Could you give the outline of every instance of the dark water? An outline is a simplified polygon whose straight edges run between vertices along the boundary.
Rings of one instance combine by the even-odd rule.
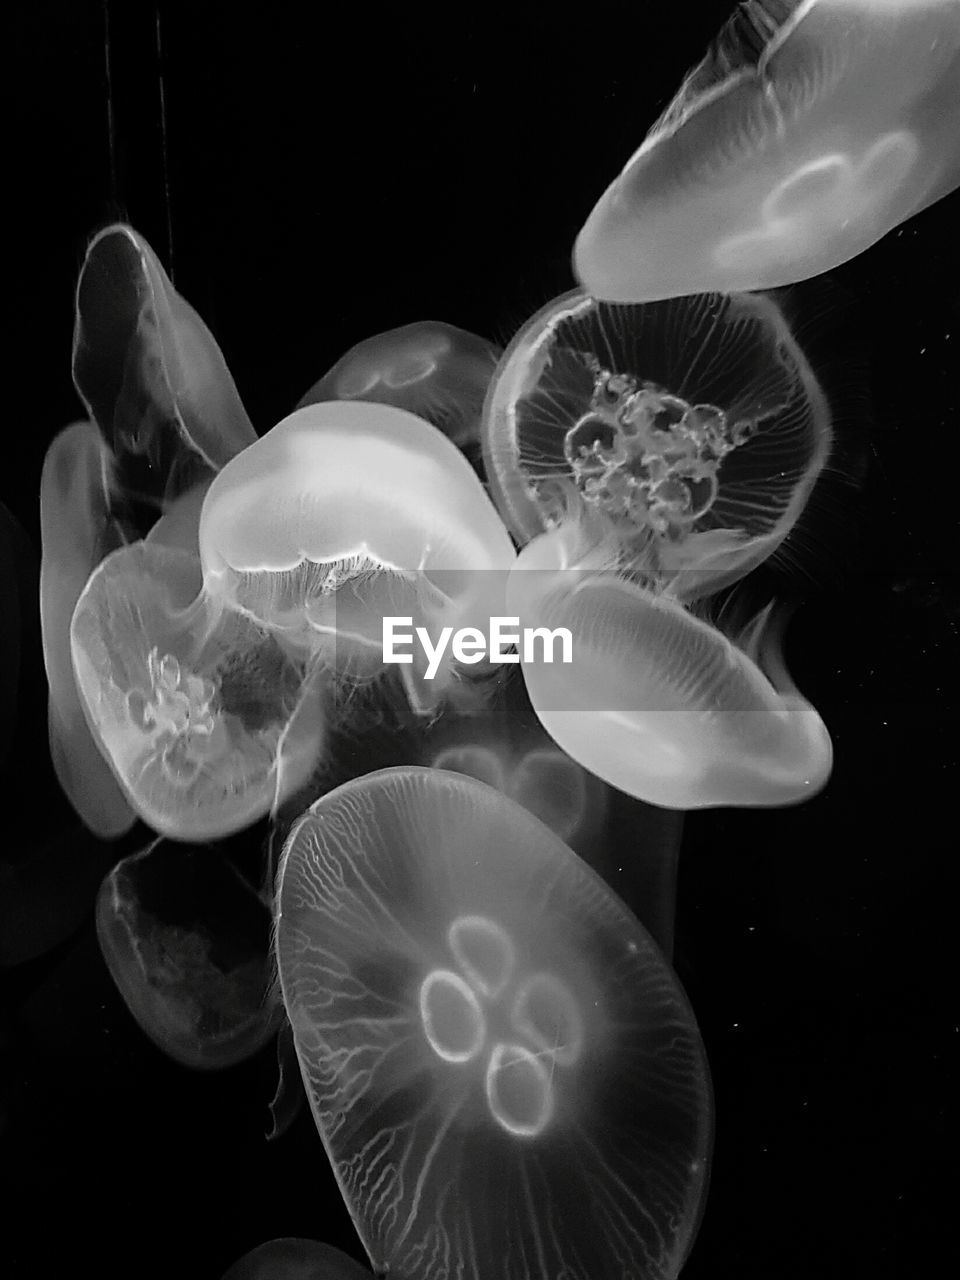
[[[806,806],[777,812],[707,811],[684,821],[674,962],[699,1018],[715,1081],[717,1146],[705,1219],[684,1277],[919,1277],[938,1270],[953,1247],[957,1009],[954,989],[958,763],[960,376],[960,198],[954,194],[830,277],[790,293],[791,315],[837,411],[838,471],[786,562],[765,571],[750,589],[802,600],[787,635],[787,663],[831,730],[837,758],[829,787]],[[38,484],[44,452],[56,431],[81,414],[69,373],[73,285],[90,232],[120,217],[145,234],[219,341],[256,427],[266,431],[355,340],[418,318],[440,318],[502,342],[543,301],[570,286],[568,253],[583,217],[726,13],[724,2],[645,12],[593,3],[578,17],[533,5],[376,13],[342,5],[336,17],[213,4],[160,17],[151,5],[80,6],[36,1],[18,13],[12,57],[15,134],[8,201],[17,225],[8,238],[8,389],[0,495],[39,558]],[[0,975],[0,1274],[38,1278],[88,1268],[101,1277],[218,1277],[234,1257],[273,1235],[316,1237],[363,1256],[307,1115],[276,1142],[264,1141],[277,1074],[273,1047],[225,1073],[196,1074],[161,1056],[132,1021],[99,954],[91,907],[101,876],[149,838],[141,827],[112,849],[81,835],[49,767],[34,562],[18,542],[19,591],[4,582],[7,637],[16,614],[21,670],[12,746],[3,774],[6,944],[37,957]],[[643,914],[641,879],[610,873],[614,884]],[[33,898],[12,896],[24,866],[43,866]],[[51,913],[67,935],[52,951],[44,943]],[[628,861],[633,832],[626,818],[614,830]]]

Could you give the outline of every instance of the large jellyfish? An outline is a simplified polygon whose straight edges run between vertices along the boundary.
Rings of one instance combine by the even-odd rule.
[[[70,631],[73,667],[85,714],[131,806],[154,829],[177,840],[215,839],[251,824],[307,780],[321,752],[326,732],[322,679],[250,616],[228,609],[204,591],[197,555],[158,543],[138,542],[110,554],[92,575],[74,610]]]
[[[97,932],[104,960],[132,1015],[154,1043],[175,1060],[192,1068],[213,1069],[228,1067],[248,1057],[264,1045],[277,1028],[278,1009],[267,998],[271,975],[269,951],[270,915],[260,899],[226,858],[213,850],[157,841],[142,851],[122,860],[104,880],[97,902]]]
[[[281,861],[276,910],[276,944],[281,986],[315,1120],[373,1268],[404,1280],[555,1280],[641,1280],[676,1276],[693,1242],[705,1190],[711,1137],[711,1096],[706,1058],[692,1012],[675,978],[642,926],[571,850],[527,811],[474,779],[434,770],[402,767],[356,779],[317,801],[292,830]]]
[[[377,402],[402,408],[433,424],[462,449],[478,442],[481,411],[487,387],[502,351],[479,336],[443,322],[426,321],[409,324],[357,342],[301,399],[297,408],[330,400],[357,400]]]
[[[592,295],[615,302],[644,302],[712,290],[750,290],[794,283],[830,269],[862,252],[897,225],[953,190],[960,179],[960,11],[955,0],[751,0],[739,5],[702,62],[687,77],[673,101],[591,213],[575,244],[574,263],[578,278]]]
[[[296,1238],[281,1238],[259,1245],[232,1264],[221,1280],[371,1280],[370,1273],[338,1249],[315,1241]]]
[[[136,817],[87,723],[76,684],[70,653],[70,622],[74,607],[91,574],[107,553],[124,544],[124,533],[109,513],[102,482],[105,448],[94,424],[79,421],[58,434],[47,451],[41,479],[40,502],[42,553],[40,576],[40,610],[43,650],[49,690],[48,728],[51,757],[60,786],[87,827],[101,838],[117,838],[132,826]]]
[[[158,508],[212,474],[257,438],[217,343],[200,317],[175,290],[146,240],[127,225],[117,224],[102,230],[90,243],[77,286],[73,360],[74,383],[111,452],[110,483],[122,499],[131,498]]]
[[[649,803],[681,809],[728,805],[749,806],[785,805],[809,798],[825,785],[832,767],[832,742],[820,716],[790,682],[767,610],[737,646],[670,596],[654,593],[617,572],[589,565],[596,538],[588,518],[575,517],[533,540],[520,555],[508,585],[508,605],[527,627],[570,631],[570,663],[547,663],[539,650],[520,655],[526,684],[536,714],[551,737],[573,758],[614,787]]]
[[[575,290],[549,303],[516,334],[491,384],[484,410],[484,449],[488,475],[499,508],[521,544],[562,521],[573,494],[594,516],[599,539],[618,549],[619,564],[684,600],[708,594],[744,575],[777,548],[795,524],[829,455],[832,440],[830,408],[777,303],[763,296],[713,294],[639,306],[610,306]]]
[[[286,646],[321,659],[339,673],[360,679],[382,673],[385,617],[405,618],[408,628],[392,647],[413,708],[432,713],[477,659],[459,665],[455,649],[448,645],[430,662],[425,644],[402,647],[398,640],[419,625],[433,651],[454,632],[502,613],[506,572],[516,557],[509,536],[465,458],[436,428],[402,409],[378,404],[333,401],[301,408],[233,460],[213,481],[202,508],[199,537],[206,592],[281,636]]]

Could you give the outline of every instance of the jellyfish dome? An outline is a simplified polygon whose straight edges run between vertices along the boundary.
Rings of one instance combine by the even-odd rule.
[[[139,541],[112,553],[95,570],[79,598],[69,628],[74,676],[88,725],[132,808],[155,830],[174,839],[199,841],[216,838],[250,825],[308,779],[327,736],[322,684],[308,666],[285,651],[268,631],[243,614],[226,610],[203,593],[199,558],[184,549]]]
[[[276,906],[276,944],[280,981],[314,1118],[374,1270],[405,1280],[556,1280],[614,1280],[676,1277],[693,1241],[706,1184],[711,1135],[711,1094],[706,1059],[693,1014],[676,979],[644,929],[596,875],[532,814],[475,779],[436,770],[400,767],[358,778],[315,802],[291,832],[281,861]]]
[[[956,0],[753,0],[739,5],[702,62],[687,77],[673,101],[591,213],[576,242],[574,264],[577,277],[593,295],[613,302],[644,302],[711,290],[750,290],[790,284],[822,273],[861,253],[897,225],[953,190],[960,180],[960,16]]]
[[[405,411],[388,405],[335,401],[301,408],[230,462],[213,481],[203,505],[198,536],[206,591],[211,597],[267,626],[290,646],[325,660],[337,670],[370,676],[382,670],[385,616],[403,618],[439,639],[445,627],[467,628],[502,613],[506,573],[516,556],[510,538],[465,457],[435,427]],[[452,649],[445,650],[439,671],[424,669],[422,649],[404,655],[401,671],[413,707],[431,711],[458,677]]]
[[[302,398],[297,408],[330,400],[360,400],[392,405],[406,410],[431,423],[461,448],[479,441],[479,422],[486,389],[502,351],[481,337],[446,323],[428,321],[409,324],[357,342]]]
[[[370,1273],[338,1249],[312,1240],[293,1238],[281,1238],[261,1244],[236,1261],[223,1276],[221,1280],[370,1280]]]
[[[124,495],[161,507],[210,475],[257,438],[214,337],[195,310],[177,293],[148,243],[132,227],[119,223],[103,230],[90,242],[77,285],[73,357],[74,383],[110,451],[112,483]]]
[[[651,584],[685,600],[710,594],[747,573],[777,548],[795,524],[830,453],[832,436],[829,406],[777,303],[764,296],[714,294],[635,306],[610,305],[576,290],[550,302],[517,333],[499,367],[484,405],[483,444],[488,473],[498,507],[521,544],[564,520],[573,498],[588,511],[609,556]]]
[[[670,596],[656,594],[615,571],[579,567],[583,536],[575,521],[534,539],[521,553],[508,584],[508,603],[526,625],[551,633],[562,627],[570,633],[571,662],[560,666],[543,661],[541,652],[520,655],[527,691],[541,724],[563,751],[613,787],[646,802],[669,808],[788,805],[811,797],[825,785],[832,768],[832,742],[820,716],[791,683],[765,615],[761,615],[741,649]]]

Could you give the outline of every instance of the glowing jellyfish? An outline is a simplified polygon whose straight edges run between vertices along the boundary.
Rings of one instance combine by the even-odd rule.
[[[630,307],[608,305],[575,291],[550,303],[515,335],[491,385],[484,411],[484,453],[495,500],[515,536],[524,543],[562,520],[574,496],[593,515],[600,540],[618,551],[619,564],[682,599],[707,595],[743,575],[777,548],[796,522],[829,455],[832,437],[829,409],[815,377],[775,302],[762,296],[712,295]]]
[[[311,1240],[292,1238],[282,1238],[265,1243],[252,1250],[234,1263],[223,1276],[221,1280],[370,1280],[370,1273],[338,1249]]]
[[[51,757],[60,786],[87,827],[101,838],[117,838],[133,826],[135,816],[89,728],[76,685],[70,651],[70,622],[74,607],[91,574],[107,553],[124,544],[124,534],[109,512],[102,484],[105,447],[92,423],[78,422],[60,432],[48,449],[41,478],[40,503],[42,554],[40,577],[40,609],[43,651],[49,689],[48,726]]]
[[[401,617],[428,635],[433,649],[460,628],[486,626],[489,616],[501,614],[506,572],[516,557],[508,534],[464,456],[435,427],[400,409],[386,405],[333,401],[298,410],[237,457],[213,480],[202,509],[199,538],[206,590],[231,609],[238,610],[282,637],[284,644],[358,680],[379,675],[384,669],[384,617]],[[431,668],[425,647],[411,642],[397,662],[413,708],[431,712],[483,654],[460,658],[449,643]]]
[[[94,571],[77,604],[69,630],[74,672],[88,722],[134,810],[154,829],[175,839],[205,841],[250,825],[307,780],[326,738],[321,681],[250,617],[224,608],[203,591],[199,559],[182,550],[140,542],[114,552]]]
[[[950,192],[960,180],[960,23],[956,0],[753,0],[739,5],[700,65],[688,75],[676,97],[591,213],[575,244],[574,263],[578,278],[592,295],[615,302],[643,302],[712,290],[754,290],[793,283],[824,272],[862,252],[897,225]]]
[[[297,408],[331,400],[362,400],[391,405],[404,409],[435,425],[460,448],[478,442],[480,416],[487,387],[502,351],[475,334],[441,322],[418,322],[394,329],[364,340],[352,347],[302,398]]]
[[[73,361],[74,384],[113,455],[112,484],[121,494],[161,506],[215,471],[257,438],[216,341],[196,312],[177,294],[147,242],[129,226],[118,224],[101,231],[89,245],[77,287]]]
[[[97,933],[104,960],[130,1012],[148,1037],[164,1052],[185,1066],[202,1069],[221,1069],[246,1059],[262,1047],[276,1030],[280,1013],[267,997],[272,978],[269,911],[226,858],[214,850],[159,842],[120,862],[104,881],[97,900]]]
[[[589,845],[601,821],[604,804],[603,790],[596,778],[584,771],[577,763],[547,740],[524,751],[515,751],[492,738],[488,746],[472,740],[453,743],[438,750],[430,759],[430,767],[470,776],[493,787],[513,799],[538,818],[566,843],[583,855],[581,844]]]
[[[406,1280],[509,1278],[513,1280],[612,1280],[676,1276],[692,1244],[705,1188],[711,1135],[711,1094],[703,1047],[685,995],[648,935],[611,891],[552,833],[524,809],[473,779],[430,769],[390,769],[353,781],[317,801],[290,833],[281,863],[276,910],[276,944],[281,986],[315,1120],[374,1270]]]
[[[678,601],[652,592],[614,572],[582,567],[581,554],[595,542],[575,519],[526,546],[508,583],[508,604],[525,626],[569,630],[571,663],[544,663],[540,649],[521,659],[528,692],[541,724],[564,751],[612,786],[650,803],[680,809],[727,805],[785,805],[811,797],[827,782],[832,766],[832,746],[822,719],[791,683],[763,614],[739,649],[710,624],[687,611]]]

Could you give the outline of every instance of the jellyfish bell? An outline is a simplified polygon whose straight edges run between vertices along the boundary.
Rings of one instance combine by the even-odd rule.
[[[685,600],[707,595],[738,579],[776,550],[796,524],[832,447],[830,408],[776,301],[762,296],[716,294],[637,306],[610,306],[575,290],[549,303],[519,331],[506,352],[488,392],[483,423],[486,468],[498,508],[520,544],[559,524],[578,503],[590,516],[605,553],[649,584]]]
[[[495,1276],[675,1277],[692,1245],[705,1189],[711,1137],[709,1076],[700,1036],[683,992],[649,936],[605,884],[559,839],[524,808],[470,777],[431,769],[398,767],[356,779],[317,800],[290,833],[279,868],[275,929],[279,978],[311,1107],[344,1197],[376,1272],[407,1277],[424,1275],[429,1257],[444,1257],[447,1271],[474,1280]]]
[[[384,665],[384,618],[393,617],[422,628],[435,646],[455,630],[486,625],[490,616],[501,615],[506,571],[516,557],[509,536],[465,458],[436,428],[403,410],[388,405],[333,401],[301,408],[237,457],[213,480],[202,509],[198,539],[207,595],[250,616],[282,637],[285,644],[326,662],[341,675],[378,676]],[[460,674],[454,649],[446,646],[432,670],[423,646],[396,658],[413,708],[431,713],[456,684]]]
[[[214,849],[158,841],[119,862],[103,881],[97,900],[96,921],[99,944],[108,969],[131,1014],[153,1043],[176,1062],[195,1069],[218,1071],[251,1057],[272,1037],[282,1019],[281,1010],[267,999],[272,982],[269,941],[271,914],[229,860]]]
[[[73,358],[74,383],[111,452],[114,484],[123,494],[159,508],[217,470],[257,438],[216,341],[197,313],[174,289],[148,242],[129,225],[115,224],[98,233],[88,247],[77,287]]]
[[[221,1280],[370,1280],[371,1273],[345,1254],[331,1246],[311,1240],[295,1238],[281,1238],[261,1244],[233,1263]]]
[[[325,734],[322,687],[307,667],[292,660],[271,635],[246,616],[227,610],[204,595],[199,560],[183,550],[140,542],[111,553],[95,571],[77,602],[70,628],[73,669],[88,724],[133,809],[158,832],[180,840],[211,840],[250,825],[306,780],[321,752]]]
[[[114,839],[124,834],[136,822],[134,814],[89,728],[75,680],[70,651],[70,620],[75,606],[89,578],[104,556],[124,544],[124,531],[110,515],[101,480],[105,447],[94,424],[80,421],[62,430],[50,445],[44,461],[40,489],[40,511],[42,554],[40,573],[40,612],[43,653],[48,685],[48,731],[52,764],[61,787],[85,825],[102,839]]]
[[[549,629],[565,626],[572,634],[572,665],[559,666],[521,658],[527,689],[538,718],[551,737],[575,760],[615,788],[644,801],[669,808],[789,805],[813,796],[827,783],[833,763],[829,733],[816,711],[794,687],[770,644],[766,650],[766,675],[756,663],[764,637],[761,618],[742,649],[670,596],[654,593],[614,569],[581,568],[577,553],[579,531],[574,521],[536,538],[522,552],[508,582],[508,603],[528,624]]]
[[[960,180],[960,33],[955,0],[760,0],[738,7],[699,66],[689,74],[671,104],[593,210],[578,237],[574,253],[575,272],[589,293],[612,302],[645,302],[700,292],[767,289],[813,277],[856,256],[906,219],[951,192]]]
[[[501,353],[500,349],[479,336],[443,322],[424,321],[405,325],[363,340],[350,349],[300,400],[298,408],[331,400],[361,400],[391,405],[408,411],[436,426],[461,449],[479,440],[480,415],[486,390]]]

